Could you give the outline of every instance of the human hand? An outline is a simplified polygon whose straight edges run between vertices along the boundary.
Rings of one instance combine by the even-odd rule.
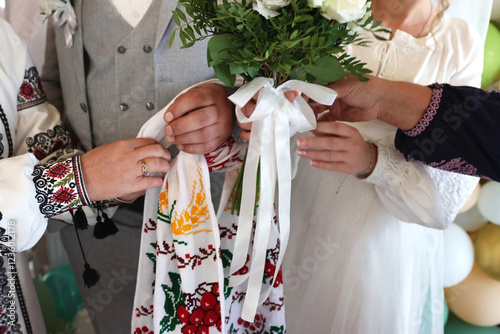
[[[369,80],[364,83],[351,75],[347,75],[347,77],[327,86],[339,93],[337,98],[332,106],[324,106],[313,102],[311,105],[316,112],[320,112],[326,110],[330,111],[323,114],[320,120],[327,121],[339,120],[352,122],[367,121],[379,118],[378,119],[401,129],[406,130],[413,128],[421,119],[428,108],[432,94],[432,90],[428,87],[406,82],[388,80],[369,75],[365,75]]]
[[[233,129],[235,116],[233,105],[228,99],[224,88],[216,84],[209,84],[194,88],[183,94],[177,97],[173,104],[168,108],[164,115],[164,119],[167,124],[165,127],[166,140],[172,144],[176,144],[179,150],[193,154],[203,154],[211,152],[221,145],[229,136]]]
[[[299,156],[310,159],[312,166],[322,169],[341,172],[349,174],[357,174],[366,172],[371,164],[371,151],[370,144],[363,139],[357,129],[346,124],[337,122],[319,122],[314,132],[315,136],[311,137],[301,138],[298,142],[299,148],[297,152]]]
[[[146,163],[148,173],[166,173],[170,168],[171,153],[164,147],[151,138],[133,138],[135,139],[122,140],[109,144],[100,146],[82,155],[81,160],[81,167],[86,190],[91,201],[108,200],[114,198],[119,198],[125,201],[131,201],[143,194],[146,189],[161,186],[164,178],[160,176],[144,176],[142,170],[142,162]]]
[[[310,104],[317,115],[327,110],[330,111],[324,113],[319,121],[334,121],[338,120],[351,122],[366,121],[372,120],[378,118],[381,113],[381,94],[386,92],[379,87],[384,81],[374,76],[366,75],[369,79],[366,83],[351,75],[347,75],[345,78],[328,85],[328,87],[336,91],[338,95],[332,106],[325,106],[313,101]]]
[[[252,98],[246,105],[242,107],[241,112],[247,117],[251,116],[255,110],[256,105],[258,96],[257,92]],[[252,123],[242,123],[238,121],[238,125],[241,127],[240,134],[240,138],[248,142],[250,139]],[[284,93],[285,97],[291,102],[295,101],[295,100],[299,94],[299,92],[295,90],[291,90],[293,91],[288,91]]]

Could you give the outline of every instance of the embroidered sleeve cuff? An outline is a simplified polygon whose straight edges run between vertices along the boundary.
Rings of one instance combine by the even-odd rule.
[[[436,84],[428,86],[432,88],[432,92],[431,101],[429,106],[426,112],[423,117],[417,125],[413,129],[406,131],[402,132],[408,136],[413,137],[418,135],[424,131],[433,119],[436,114],[440,104],[443,92],[443,88],[442,85]]]
[[[41,213],[47,218],[61,213],[71,209],[92,204],[88,197],[85,188],[81,171],[80,160],[80,156],[76,156],[65,160],[52,163],[48,163],[35,166],[33,173],[33,181],[35,185],[37,200],[39,204]]]

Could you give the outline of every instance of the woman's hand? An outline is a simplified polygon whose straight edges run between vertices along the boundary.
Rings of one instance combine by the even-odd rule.
[[[311,165],[317,168],[351,174],[368,173],[372,171],[367,171],[371,164],[371,151],[370,144],[363,139],[357,129],[346,124],[337,122],[318,122],[317,129],[313,132],[316,136],[312,137],[303,138],[298,141],[299,148],[297,152],[299,156],[310,159]]]
[[[151,138],[133,138],[135,139],[122,140],[95,148],[82,156],[80,160],[85,187],[90,201],[108,200],[114,198],[119,198],[125,201],[133,200],[143,194],[146,189],[162,186],[163,176],[146,176],[144,172],[165,174],[170,168],[171,153],[164,147]]]

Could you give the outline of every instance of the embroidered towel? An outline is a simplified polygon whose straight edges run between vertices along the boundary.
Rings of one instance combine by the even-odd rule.
[[[241,316],[247,289],[247,281],[235,286],[229,286],[229,270],[233,256],[234,244],[237,229],[238,217],[230,213],[231,203],[230,195],[236,179],[237,170],[246,151],[246,144],[230,139],[216,151],[206,157],[202,155],[191,155],[181,152],[174,160],[162,187],[151,189],[146,192],[145,209],[141,242],[138,277],[133,311],[132,330],[136,333],[284,333],[284,303],[281,270],[276,273],[280,246],[278,226],[276,220],[272,224],[266,252],[265,270],[262,276],[262,291],[270,291],[268,298],[257,307],[253,321],[244,321]],[[209,169],[232,171],[227,174],[217,218],[210,197]],[[163,132],[163,114],[168,105],[143,126],[138,136],[153,138],[167,146]],[[246,262],[234,276],[246,276],[249,271],[251,244],[246,253]]]

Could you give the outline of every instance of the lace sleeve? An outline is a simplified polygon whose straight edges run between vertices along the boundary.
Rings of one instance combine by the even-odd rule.
[[[378,161],[373,173],[365,180],[375,185],[376,191],[385,208],[401,220],[438,229],[445,229],[451,222],[478,182],[478,178],[436,170],[416,162],[406,162],[402,154],[393,147],[378,141]]]

